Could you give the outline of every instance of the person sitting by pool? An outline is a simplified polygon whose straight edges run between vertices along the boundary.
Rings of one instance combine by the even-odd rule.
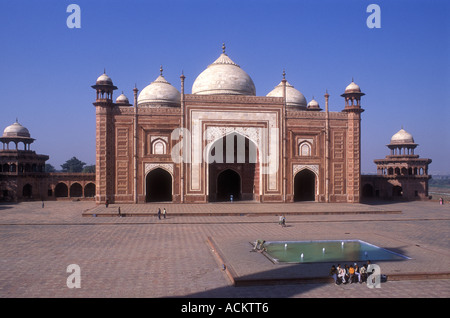
[[[355,276],[355,270],[353,266],[354,265],[350,265],[348,268],[348,275],[350,284],[352,284]]]
[[[361,275],[359,265],[358,267],[357,263],[354,263],[355,275],[357,278],[359,283],[361,283]]]
[[[332,265],[330,272],[330,276],[334,279],[336,285],[337,284],[338,284],[337,278],[338,272],[335,266],[336,265]]]
[[[345,277],[345,273],[346,275],[344,268],[342,268],[340,264],[338,264],[337,269],[338,274],[337,276],[342,282],[343,283],[345,284],[346,282]]]
[[[360,282],[365,282],[367,279],[367,269],[366,265],[364,265],[359,269],[360,277]]]
[[[260,251],[260,252],[264,250],[265,249],[264,246],[265,240],[256,240],[255,242],[253,251]]]
[[[344,267],[345,274],[345,278],[348,284],[349,280],[349,268],[347,264],[345,264]]]

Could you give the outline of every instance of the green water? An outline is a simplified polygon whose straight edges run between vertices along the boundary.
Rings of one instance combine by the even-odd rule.
[[[347,240],[343,241],[287,241],[265,242],[266,253],[274,262],[283,263],[304,263],[327,262],[364,262],[368,260],[372,261],[387,260],[405,260],[407,257],[367,243],[359,240]]]

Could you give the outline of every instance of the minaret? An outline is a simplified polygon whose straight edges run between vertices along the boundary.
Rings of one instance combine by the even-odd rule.
[[[112,111],[114,107],[113,98],[113,91],[117,89],[113,84],[112,80],[104,73],[97,78],[96,84],[91,87],[96,90],[96,99],[93,104],[96,108],[96,203],[103,203],[108,200],[112,203],[114,192],[115,175],[114,172],[115,159],[114,142],[114,127]]]
[[[347,202],[352,202],[356,203],[360,201],[361,191],[361,113],[365,110],[361,108],[361,96],[366,95],[360,91],[360,87],[352,81],[346,88],[345,91],[341,96],[345,98],[345,106],[343,110],[348,115],[347,119],[348,125],[347,124],[346,152],[346,184]]]
[[[327,89],[326,92],[324,96],[325,98],[325,114],[326,118],[325,125],[325,175],[326,179],[325,186],[325,202],[329,203],[330,173],[330,169],[329,160],[330,162],[329,147],[330,134],[329,129],[330,131],[329,124],[329,95]]]
[[[185,127],[185,96],[184,87],[185,77],[183,73],[183,71],[180,77],[181,83],[181,122],[180,124],[182,131]],[[184,164],[185,166],[184,160],[181,160],[180,165],[180,199],[181,203],[184,203]],[[180,142],[183,144],[185,141],[183,140],[184,136],[184,134],[180,134],[180,138],[181,138]],[[183,151],[184,152],[188,150],[183,147]],[[183,153],[183,157],[185,156],[184,153]]]
[[[138,103],[137,105],[138,91],[136,84],[133,90],[134,96],[134,116],[133,125],[134,123],[133,132],[133,143],[134,141],[133,148],[133,180],[134,178],[133,190],[134,202],[138,204]]]
[[[287,144],[287,120],[286,89],[286,85],[287,81],[285,78],[286,73],[283,68],[282,90],[283,104],[282,127],[282,153],[283,159],[282,170],[283,198],[283,202],[286,202],[287,192],[287,158],[286,156],[287,152],[286,148]]]

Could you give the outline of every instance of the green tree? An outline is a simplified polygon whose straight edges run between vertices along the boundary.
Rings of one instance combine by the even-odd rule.
[[[84,167],[82,171],[84,173],[95,173],[96,171],[96,166],[94,165],[88,165]]]
[[[72,157],[72,158],[68,160],[62,165],[61,166],[63,172],[82,172],[83,168],[86,164],[75,157]]]
[[[56,172],[56,170],[53,165],[49,164],[45,164],[45,172]]]

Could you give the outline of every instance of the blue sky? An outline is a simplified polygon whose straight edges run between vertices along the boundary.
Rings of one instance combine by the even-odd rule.
[[[288,81],[303,93],[308,101],[313,97],[323,106],[325,89],[330,93],[330,111],[342,111],[344,104],[341,94],[353,78],[366,95],[362,100],[362,173],[376,173],[375,159],[384,158],[388,153],[387,146],[391,137],[402,127],[413,135],[418,146],[416,154],[434,160],[430,167],[431,173],[450,173],[450,17],[450,1],[440,0],[340,0],[291,1],[285,0],[167,0],[155,1],[133,0],[72,0],[12,1],[0,0],[0,80],[1,104],[0,129],[4,129],[18,118],[36,140],[32,147],[35,152],[51,156],[49,162],[58,169],[68,159],[75,156],[88,164],[95,164],[95,93],[91,86],[104,69],[118,87],[115,98],[123,91],[132,100],[134,84],[141,90],[157,77],[162,63],[165,78],[179,89],[179,76],[183,70],[186,77],[186,92],[190,93],[194,79],[221,54],[222,41],[226,43],[227,54],[251,76],[255,84],[257,95],[264,96],[280,82],[282,72],[285,68]],[[67,6],[73,2],[81,7],[81,29],[69,29],[66,24]],[[379,4],[381,11],[381,29],[371,29],[366,26],[367,6],[372,3]]]

